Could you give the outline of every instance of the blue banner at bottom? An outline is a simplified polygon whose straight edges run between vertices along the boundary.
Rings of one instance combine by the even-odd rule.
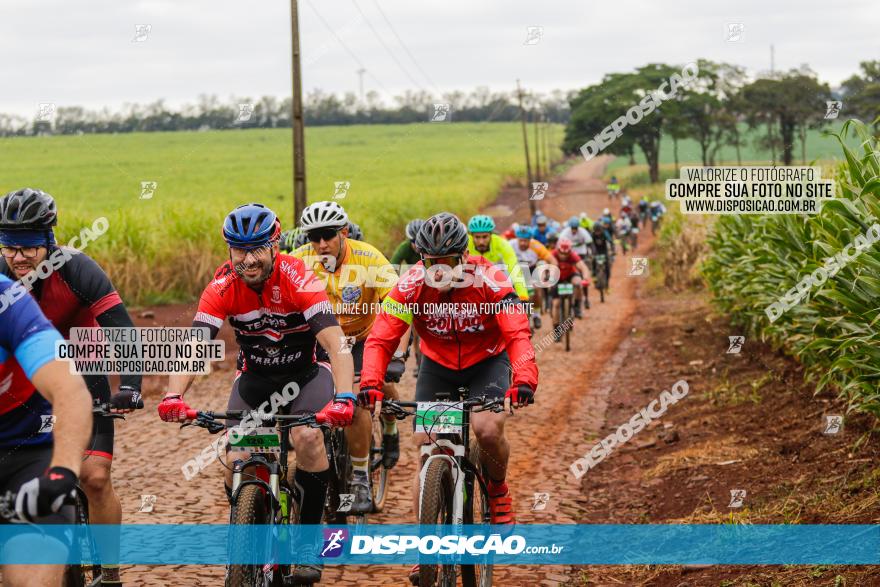
[[[0,525],[0,564],[58,564],[91,563],[152,565],[175,564],[225,565],[230,564],[384,564],[443,563],[516,565],[520,564],[603,565],[653,564],[782,565],[880,565],[880,525],[560,525],[460,526],[376,525],[360,526],[124,525],[120,526]]]

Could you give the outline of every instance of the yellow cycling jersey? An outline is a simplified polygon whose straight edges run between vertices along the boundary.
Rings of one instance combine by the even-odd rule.
[[[326,292],[341,327],[346,336],[353,336],[359,341],[366,338],[380,310],[380,303],[397,282],[398,277],[393,267],[382,253],[370,244],[346,237],[344,246],[345,250],[341,261],[332,273],[328,272],[310,243],[301,246],[290,254],[302,259],[325,284]]]

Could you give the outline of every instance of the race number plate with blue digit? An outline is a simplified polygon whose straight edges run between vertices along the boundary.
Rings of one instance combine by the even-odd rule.
[[[415,424],[415,432],[438,434],[460,433],[462,431],[463,411],[461,402],[418,402]]]
[[[560,283],[558,286],[558,295],[563,296],[573,295],[574,290],[572,283]]]
[[[254,453],[273,454],[280,454],[281,451],[279,434],[275,428],[267,427],[258,427],[247,431],[243,434],[234,434],[227,430],[229,445],[235,449]]]

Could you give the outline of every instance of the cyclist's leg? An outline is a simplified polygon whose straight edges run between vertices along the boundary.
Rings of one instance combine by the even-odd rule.
[[[547,291],[550,291],[552,295],[551,310],[551,319],[554,327],[558,326],[560,322],[560,299],[557,293],[557,285],[555,285]]]
[[[503,481],[506,475],[509,446],[504,435],[504,426],[507,416],[504,412],[499,413],[484,411],[471,414],[471,430],[477,438],[481,450],[482,464],[486,466],[490,478],[497,481]],[[509,387],[511,368],[506,351],[500,354],[489,358],[465,370],[469,380],[467,384],[471,395],[484,395],[491,399],[503,397]]]
[[[25,483],[43,474],[50,465],[52,454],[52,446],[41,446],[37,447],[23,447],[6,454],[0,451],[3,464],[3,477],[0,481],[0,494],[4,494],[8,491],[15,493]],[[2,565],[3,584],[12,587],[29,587],[33,585],[61,585],[65,565]],[[52,539],[40,538],[39,547],[48,556],[66,557],[71,545],[68,541],[63,543]],[[17,549],[34,549],[27,535],[8,541],[1,546],[2,558],[15,560]],[[73,507],[64,507],[59,513],[35,521],[39,524],[73,524]]]
[[[295,449],[297,466],[294,475],[294,482],[300,494],[300,524],[321,524],[330,473],[323,433],[320,428],[296,427],[291,430],[291,441]],[[298,396],[287,406],[286,411],[292,414],[307,414],[317,412],[333,399],[334,387],[331,371],[325,364],[319,363],[317,374],[304,384]]]
[[[94,524],[120,524],[122,518],[120,501],[114,490],[111,480],[111,469],[114,441],[114,419],[97,417],[93,420],[93,430],[92,437],[85,453],[81,469],[80,481],[89,501],[89,512],[90,522]],[[108,402],[111,394],[108,378],[103,375],[86,375],[84,378],[94,400],[101,402]]]
[[[369,461],[370,439],[372,432],[371,413],[366,409],[356,406],[352,424],[344,429],[353,470],[353,475],[351,492],[355,494],[355,500],[351,510],[356,513],[365,513],[372,509],[372,500],[369,488]],[[351,348],[351,353],[354,364],[355,379],[359,381],[363,360],[364,340],[358,342]]]
[[[114,443],[114,420],[110,418],[95,417],[93,423],[92,437],[85,453],[81,468],[80,483],[88,499],[90,523],[95,524],[118,526],[122,521],[121,504],[112,484],[111,471]],[[102,403],[110,401],[111,393],[109,381],[106,375],[86,375],[84,378],[94,400]],[[108,565],[103,567],[102,574],[105,582],[112,584],[119,582],[119,565]],[[118,543],[112,546],[117,552],[108,554],[108,560],[118,556]]]
[[[417,380],[414,401],[425,402],[435,400],[438,392],[446,392],[455,393],[464,381],[459,372],[451,370],[435,362],[426,356],[422,357],[422,365]],[[413,480],[412,494],[413,500],[413,511],[417,520],[419,513],[419,507],[420,471],[425,459],[420,457],[420,463]],[[424,433],[414,433],[412,442],[420,452],[421,446],[429,442],[428,435]],[[413,418],[413,427],[417,424]]]

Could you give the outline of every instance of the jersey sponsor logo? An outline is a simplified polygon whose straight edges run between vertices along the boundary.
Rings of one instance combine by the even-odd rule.
[[[272,288],[272,292],[271,297],[272,303],[278,304],[281,303],[281,290],[279,286],[275,285]]]
[[[407,299],[412,298],[412,293],[421,285],[424,280],[425,274],[424,266],[416,266],[408,271],[398,282],[397,287],[398,291],[404,294],[408,294]]]
[[[341,294],[341,298],[344,303],[353,303],[359,300],[362,294],[361,289],[357,286],[347,286],[342,289]]]

